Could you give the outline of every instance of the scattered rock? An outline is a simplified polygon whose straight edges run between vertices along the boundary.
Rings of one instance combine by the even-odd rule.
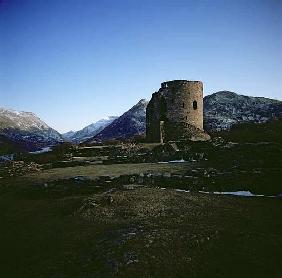
[[[113,195],[112,197],[111,195],[107,197],[107,200],[108,204],[112,204],[114,201]]]

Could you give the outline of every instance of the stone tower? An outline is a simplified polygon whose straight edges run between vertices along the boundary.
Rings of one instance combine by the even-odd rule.
[[[148,142],[161,142],[174,141],[183,139],[198,140],[208,140],[209,136],[203,131],[203,83],[200,81],[176,80],[172,81],[161,83],[161,87],[158,92],[153,93],[152,98],[147,106],[146,115],[146,136]]]

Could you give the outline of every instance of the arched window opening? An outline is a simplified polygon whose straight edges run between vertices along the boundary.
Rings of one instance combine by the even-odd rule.
[[[183,101],[182,107],[185,108],[185,103]]]
[[[197,108],[197,101],[194,101],[193,104],[193,109],[196,110]]]

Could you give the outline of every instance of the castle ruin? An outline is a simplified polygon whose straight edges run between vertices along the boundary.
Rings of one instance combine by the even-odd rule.
[[[174,80],[173,81],[163,82],[158,92],[153,93],[152,97],[147,107],[146,114],[146,137],[148,142],[159,142],[161,143],[170,141],[187,140],[187,139],[195,141],[202,140],[202,141],[210,139],[209,135],[203,131],[203,83],[200,81]]]

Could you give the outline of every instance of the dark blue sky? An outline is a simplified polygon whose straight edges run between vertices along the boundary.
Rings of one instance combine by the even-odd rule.
[[[229,90],[244,94],[282,99],[282,0],[225,0],[195,1],[165,0],[98,0],[0,0],[0,106],[34,112],[53,127],[61,131],[80,128],[107,115],[116,115],[122,113],[142,98],[149,98],[164,80],[180,79],[203,80],[206,95],[220,90]]]

